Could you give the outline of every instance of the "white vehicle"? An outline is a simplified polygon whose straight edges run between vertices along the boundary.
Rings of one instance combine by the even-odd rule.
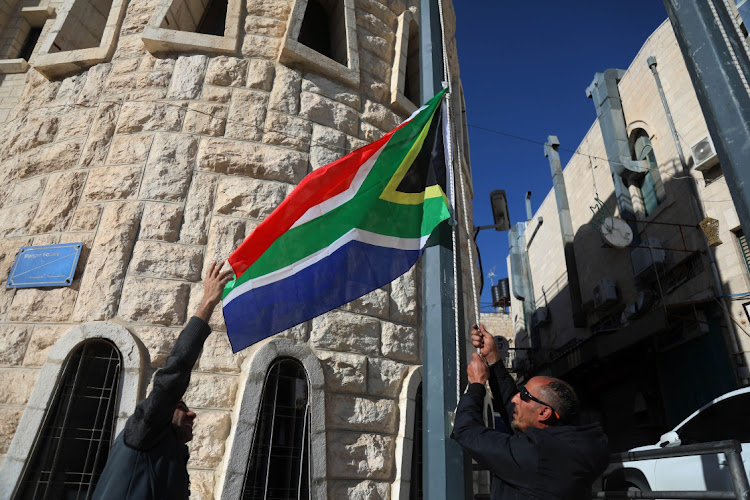
[[[696,455],[628,462],[611,466],[604,474],[602,487],[606,491],[732,491],[732,484],[726,458],[723,453],[703,455]],[[664,434],[657,444],[635,448],[628,451],[654,450],[668,447],[733,439],[740,441],[742,445],[742,458],[746,472],[750,477],[750,387],[745,387],[725,394],[711,401],[689,416],[671,431]]]

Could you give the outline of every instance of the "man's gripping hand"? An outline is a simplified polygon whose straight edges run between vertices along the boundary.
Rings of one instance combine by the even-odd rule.
[[[207,323],[216,305],[220,302],[225,285],[229,282],[232,276],[233,272],[231,268],[221,272],[222,265],[213,261],[210,266],[204,281],[204,295],[194,315]]]
[[[485,328],[483,325],[478,326],[474,324],[471,333],[473,346],[481,351],[479,352],[488,365],[494,364],[501,359],[499,351],[494,338]]]
[[[472,353],[472,359],[467,368],[468,381],[471,383],[478,383],[483,384],[489,379],[489,369],[487,365],[481,357],[476,353]]]

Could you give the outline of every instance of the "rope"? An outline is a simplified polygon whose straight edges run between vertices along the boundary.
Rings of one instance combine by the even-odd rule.
[[[711,10],[717,26],[721,33],[725,44],[731,56],[734,66],[737,71],[739,76],[749,97],[750,95],[750,87],[739,64],[739,62],[734,50],[730,42],[727,34],[721,22],[713,0],[710,0],[708,3]],[[739,29],[739,28],[734,21],[735,29]],[[729,10],[730,16],[731,18],[731,10]],[[724,0],[725,6],[726,4],[726,0]]]
[[[736,17],[732,15],[732,10],[728,0],[723,0],[726,9],[729,14],[738,37],[740,39],[742,48],[745,53],[746,57],[750,60],[750,48],[747,43],[744,35],[739,24],[736,19]]]
[[[447,151],[449,156],[446,160],[448,164],[450,200],[451,204],[451,223],[453,227],[451,232],[454,291],[454,317],[456,364],[456,400],[460,398],[461,393],[460,380],[460,367],[459,312],[457,245],[457,231],[455,213],[455,174],[454,169],[451,127],[451,117],[450,113],[452,92],[445,34],[444,17],[442,0],[438,0],[438,5],[441,33],[443,71],[444,85],[449,86],[445,104],[445,114],[448,122],[443,125],[449,136],[446,142],[448,146]]]

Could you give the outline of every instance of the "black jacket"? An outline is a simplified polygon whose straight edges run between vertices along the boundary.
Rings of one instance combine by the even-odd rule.
[[[210,332],[208,325],[198,317],[192,317],[179,336],[163,368],[155,374],[152,391],[147,398],[138,404],[133,415],[129,418],[122,433],[118,436],[110,451],[107,462],[94,492],[93,499],[129,499],[138,500],[185,499],[189,497],[189,478],[186,466],[189,455],[187,446],[179,442],[171,424],[176,405],[182,398],[189,384],[191,371]]]
[[[478,463],[489,469],[493,476],[491,500],[547,499],[552,500],[578,500],[591,498],[591,483],[606,469],[609,454],[607,438],[598,424],[582,426],[563,425],[539,429],[533,428],[521,433],[507,433],[484,427],[482,413],[485,390],[482,384],[471,384],[460,400],[457,410],[454,429],[454,438]],[[500,361],[491,367],[490,386],[497,399],[508,405],[518,388]],[[507,407],[500,409],[505,421],[509,423]]]

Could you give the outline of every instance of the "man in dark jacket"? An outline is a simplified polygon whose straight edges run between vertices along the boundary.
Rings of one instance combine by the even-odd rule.
[[[164,366],[154,375],[153,388],[147,398],[139,403],[112,447],[105,467],[94,491],[93,499],[129,499],[138,500],[187,499],[189,495],[189,477],[186,466],[189,455],[186,443],[192,439],[193,422],[197,415],[189,410],[182,398],[189,384],[191,371],[211,330],[207,323],[215,307],[219,303],[225,285],[231,277],[231,269],[220,273],[220,265],[212,263],[205,280],[203,298],[194,315],[180,334]]]
[[[481,356],[475,352],[467,370],[470,386],[460,399],[455,420],[454,437],[478,463],[488,468],[493,475],[491,499],[497,500],[546,499],[553,500],[579,500],[591,498],[591,483],[601,474],[608,464],[608,441],[599,424],[576,426],[572,424],[578,410],[578,400],[572,388],[565,382],[549,377],[532,377],[520,392],[503,364],[493,338],[482,326],[481,330],[475,325],[471,335],[474,346],[480,348]],[[485,391],[485,382],[489,380],[494,398],[504,405],[499,410],[512,429],[512,434],[484,427],[482,414]]]

